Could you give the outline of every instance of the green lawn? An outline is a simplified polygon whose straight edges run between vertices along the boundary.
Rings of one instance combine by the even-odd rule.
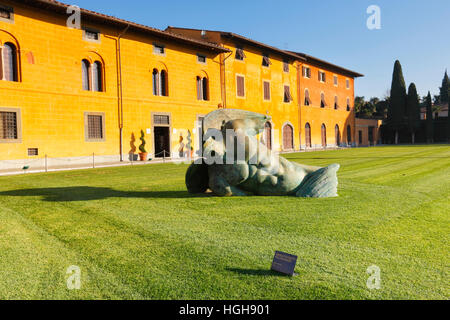
[[[293,161],[314,165],[341,163],[339,197],[331,199],[306,199],[291,197],[220,198],[209,196],[191,196],[185,191],[184,180],[186,165],[168,164],[85,170],[66,172],[0,177],[0,299],[303,299],[449,299],[450,169],[450,145],[367,148],[335,151],[291,154],[286,157]],[[298,255],[297,276],[292,278],[277,275],[269,271],[275,249]],[[72,265],[80,266],[82,273],[82,290],[68,290],[66,284],[66,269]],[[366,286],[367,268],[374,264],[381,268],[381,290],[369,290]]]

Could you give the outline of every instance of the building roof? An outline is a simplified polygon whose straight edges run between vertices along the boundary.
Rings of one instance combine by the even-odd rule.
[[[339,66],[331,63],[312,56],[308,55],[304,53],[290,51],[290,52],[299,56],[300,57],[304,58],[307,62],[318,65],[323,66],[329,69],[335,70],[343,74],[348,75],[352,77],[363,77],[364,75],[348,69]]]
[[[289,58],[295,60],[300,60],[305,61],[306,59],[288,51],[282,50],[278,48],[259,42],[235,33],[222,31],[208,30],[203,29],[183,28],[169,26],[165,31],[174,30],[184,30],[203,31],[211,33],[219,33],[222,37],[233,40],[233,39],[238,41],[243,42],[266,51],[276,53],[284,57]],[[177,31],[170,31],[175,33]]]
[[[184,36],[161,30],[133,22],[121,19],[111,16],[84,9],[80,9],[84,21],[106,24],[124,29],[129,26],[130,30],[147,34],[168,40],[170,40],[189,45],[209,51],[218,53],[225,52],[229,52],[231,51],[217,44],[209,42],[194,39]],[[54,0],[11,0],[15,2],[28,5],[46,10],[50,9],[54,12],[67,15],[67,9],[70,5]]]

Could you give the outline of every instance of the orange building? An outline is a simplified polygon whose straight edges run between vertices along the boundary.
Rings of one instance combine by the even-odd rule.
[[[232,33],[178,28],[170,27],[164,31],[90,11],[81,9],[81,25],[75,26],[68,23],[76,20],[76,8],[53,0],[0,0],[0,90],[2,98],[0,105],[0,170],[15,168],[21,163],[42,166],[43,157],[56,158],[50,165],[91,162],[93,157],[103,162],[135,159],[141,131],[144,132],[150,157],[183,157],[199,145],[198,129],[199,121],[208,113],[218,108],[240,108],[269,115],[273,118],[267,125],[262,139],[274,150],[291,151],[309,147],[355,144],[355,120],[353,108],[354,90],[354,78],[362,75],[300,53],[285,51]]]

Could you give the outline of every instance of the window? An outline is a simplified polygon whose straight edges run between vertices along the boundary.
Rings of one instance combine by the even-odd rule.
[[[153,51],[154,54],[163,55],[165,55],[165,47],[162,45],[154,44]]]
[[[170,125],[170,117],[167,115],[154,115],[154,125]]]
[[[6,81],[11,81],[18,82],[17,61],[17,50],[15,45],[8,42],[4,44],[3,49],[0,49],[2,58],[2,63],[0,63],[1,68],[1,78]]]
[[[246,56],[243,49],[241,48],[236,48],[236,52],[235,59],[241,61],[243,61],[246,57]]]
[[[271,99],[270,82],[268,81],[264,81],[263,84],[264,96],[264,100],[269,101]]]
[[[363,141],[362,135],[362,131],[360,129],[358,132],[358,139],[359,145],[362,145]]]
[[[309,90],[307,89],[305,89],[305,98],[304,105],[306,106],[310,106],[311,104],[310,96],[309,94]]]
[[[18,109],[4,108],[0,108],[0,142],[20,142],[20,112]]]
[[[152,73],[153,94],[153,95],[158,96],[168,96],[168,75],[166,70],[161,70],[160,72],[155,68]]]
[[[325,96],[324,93],[321,93],[321,108],[325,108],[327,105],[325,100]]]
[[[103,79],[103,66],[101,62],[95,61],[92,65],[88,60],[84,59],[81,64],[82,70],[82,86],[83,90],[87,91],[104,92]]]
[[[83,39],[88,41],[99,42],[100,40],[100,32],[89,28],[84,28],[83,31]]]
[[[293,100],[290,92],[290,87],[289,85],[285,85],[284,88],[284,100],[282,100],[286,103],[290,103]]]
[[[157,69],[153,69],[152,75],[153,89],[153,95],[158,96],[160,91],[159,88],[160,82],[159,77],[159,73]]]
[[[305,65],[302,69],[304,79],[305,78],[311,78],[311,69],[309,67],[305,67]]]
[[[208,101],[209,99],[209,82],[207,78],[205,77],[203,77],[197,76],[196,80],[197,86],[197,99],[201,101]]]
[[[337,86],[338,86],[338,78],[335,74],[334,76],[334,85]]]
[[[198,54],[197,56],[197,60],[199,63],[206,64],[206,56]]]
[[[289,62],[287,61],[283,61],[283,70],[285,73],[289,73]]]
[[[90,64],[88,60],[82,60],[82,84],[83,90],[89,91],[91,90],[90,79]]]
[[[339,97],[335,96],[334,108],[336,111],[339,107],[338,102],[338,98]]]
[[[245,80],[244,76],[241,76],[237,75],[236,78],[237,96],[240,97],[245,97]]]
[[[347,111],[350,111],[351,109],[350,103],[350,99],[348,97],[347,100]]]
[[[318,75],[320,83],[321,82],[326,82],[326,76],[325,72],[319,71]]]
[[[27,150],[28,156],[37,156],[39,155],[38,148],[28,148]]]
[[[105,137],[105,120],[104,113],[85,113],[85,137],[86,141],[91,142],[100,141],[104,141]]]
[[[268,55],[264,54],[263,57],[262,62],[262,66],[267,67],[268,67],[272,64]]]
[[[104,91],[103,90],[103,86],[102,69],[102,65],[99,61],[95,61],[92,66],[92,79],[93,79],[92,83],[92,87],[93,91],[100,92]]]
[[[12,23],[14,20],[14,13],[13,8],[6,6],[0,4],[0,21],[2,21]]]
[[[346,89],[350,89],[350,80],[348,79],[346,79]]]

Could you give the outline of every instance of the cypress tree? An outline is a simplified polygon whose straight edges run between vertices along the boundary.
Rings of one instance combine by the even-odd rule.
[[[404,79],[400,62],[396,59],[394,66],[391,89],[390,103],[388,111],[388,116],[387,123],[395,133],[395,143],[398,144],[398,140],[399,132],[404,124],[404,120],[405,114],[407,97],[406,92],[406,87]]]
[[[416,88],[415,84],[411,83],[408,89],[407,102],[407,106],[408,128],[411,135],[411,141],[413,145],[415,142],[415,133],[420,126],[420,110],[419,99]]]
[[[429,91],[426,100],[426,133],[427,143],[433,143],[434,135],[433,119],[432,106],[432,101],[430,92]]]
[[[443,104],[447,103],[449,100],[449,96],[450,84],[449,79],[447,74],[447,70],[446,69],[444,77],[442,81],[442,85],[440,89],[440,102]]]

